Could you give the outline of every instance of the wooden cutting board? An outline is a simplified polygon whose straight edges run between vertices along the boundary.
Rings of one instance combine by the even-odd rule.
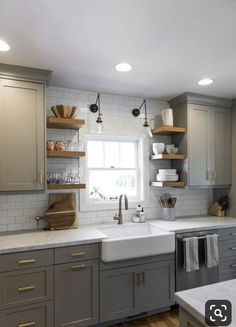
[[[49,207],[45,215],[45,219],[49,222],[51,228],[55,229],[59,229],[78,228],[77,202],[76,193],[61,193],[57,194],[49,194]]]

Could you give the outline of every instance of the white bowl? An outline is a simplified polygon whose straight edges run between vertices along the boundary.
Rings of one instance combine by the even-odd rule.
[[[162,154],[163,154],[163,153],[165,149],[165,144],[163,143],[153,143],[152,148],[155,155]]]
[[[175,144],[170,144],[165,146],[167,147],[165,148],[170,148],[171,146],[171,148],[175,147]]]
[[[179,176],[177,174],[173,175],[167,175],[157,174],[156,179],[156,180],[160,182],[171,181],[177,181],[179,180]]]
[[[176,169],[159,169],[159,175],[176,175],[177,171]]]
[[[167,153],[170,154],[176,154],[178,151],[178,147],[167,147],[166,150]]]

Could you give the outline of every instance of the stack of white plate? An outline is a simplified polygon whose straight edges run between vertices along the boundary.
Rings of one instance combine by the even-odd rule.
[[[179,177],[178,173],[177,175],[177,170],[175,169],[159,169],[159,172],[156,177],[156,180],[160,182],[171,181],[178,181]]]

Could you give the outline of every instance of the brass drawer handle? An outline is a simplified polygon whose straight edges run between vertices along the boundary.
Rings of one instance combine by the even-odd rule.
[[[139,275],[141,276],[140,280],[140,284],[141,282],[144,286],[145,284],[145,272],[143,272]]]
[[[23,259],[18,261],[18,264],[22,265],[25,264],[29,264],[37,262],[36,261],[36,259],[32,259],[34,258],[30,259]]]
[[[71,257],[74,257],[83,256],[87,253],[85,252],[74,252],[76,253],[71,253]]]
[[[18,327],[25,327],[36,326],[36,322],[32,322],[34,321],[26,323],[18,324]]]
[[[236,263],[231,265],[232,267],[236,267]]]
[[[84,264],[80,264],[78,265],[70,266],[71,271],[72,270],[76,270],[81,269],[86,267],[86,265]]]
[[[34,285],[27,285],[29,286],[20,287],[16,290],[18,290],[18,292],[22,292],[26,291],[33,290],[36,288]]]

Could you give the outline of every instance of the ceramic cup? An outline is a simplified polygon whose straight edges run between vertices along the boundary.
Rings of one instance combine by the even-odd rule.
[[[173,110],[170,108],[162,110],[162,117],[163,125],[172,126],[173,126]]]
[[[152,147],[153,151],[153,152],[155,155],[162,154],[163,154],[163,153],[165,149],[165,144],[163,143],[153,143]]]

